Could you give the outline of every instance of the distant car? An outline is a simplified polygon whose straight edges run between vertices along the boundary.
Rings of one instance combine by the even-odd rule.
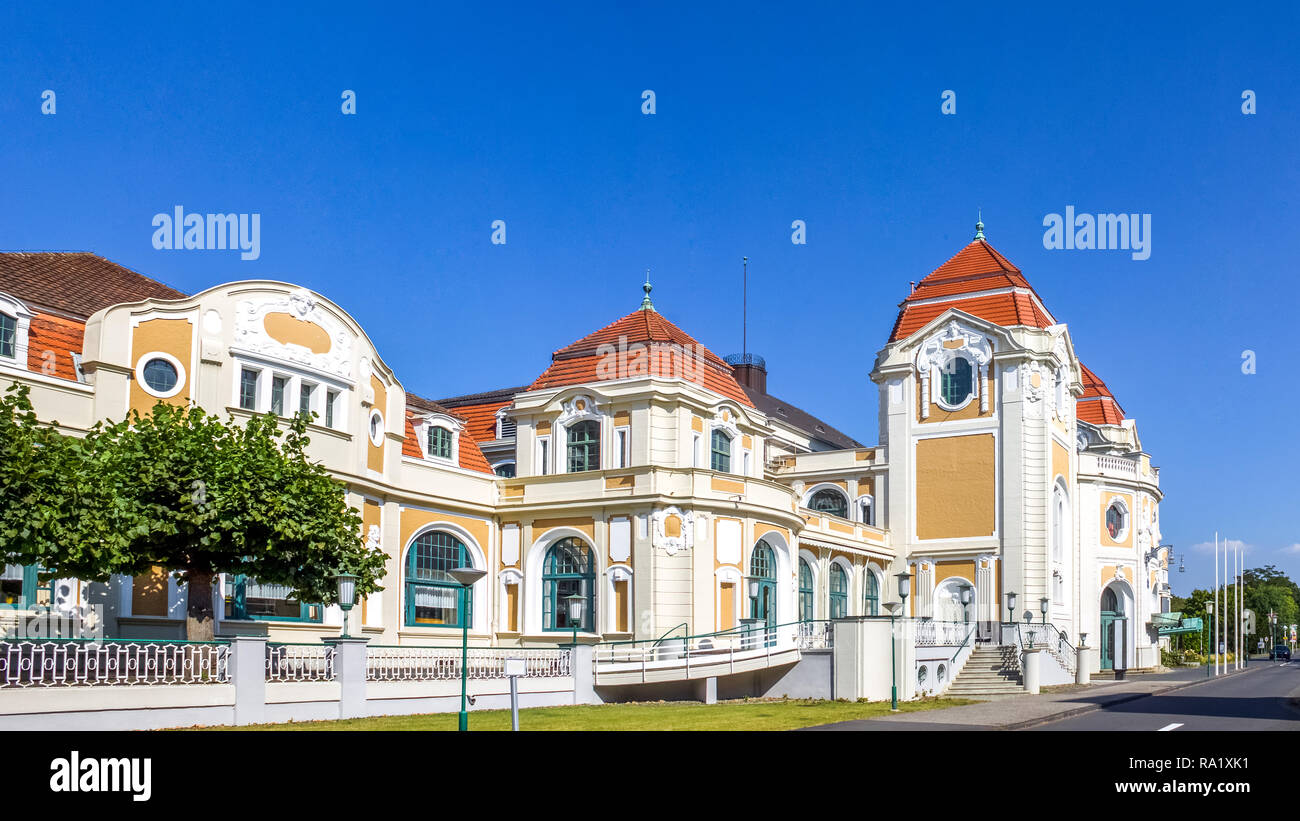
[[[1275,646],[1269,655],[1270,660],[1274,660],[1285,659],[1289,661],[1291,658],[1291,652],[1289,646],[1280,644]]]

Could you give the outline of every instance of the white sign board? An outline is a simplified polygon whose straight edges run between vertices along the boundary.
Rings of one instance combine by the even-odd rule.
[[[526,673],[526,663],[525,659],[517,658],[506,658],[504,664],[506,677],[523,677]]]

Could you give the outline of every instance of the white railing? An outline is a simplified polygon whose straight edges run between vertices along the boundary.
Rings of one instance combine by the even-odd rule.
[[[956,646],[961,644],[966,638],[972,626],[969,622],[939,621],[927,619],[921,619],[916,622],[915,643],[916,647],[931,646]]]
[[[657,640],[620,641],[596,645],[595,660],[596,665],[640,664],[644,666],[656,662],[667,662],[669,666],[682,665],[689,669],[692,663],[718,663],[734,660],[740,655],[770,655],[800,648],[800,622],[774,626],[759,625],[705,635],[668,637]]]
[[[367,681],[401,681],[458,680],[461,676],[462,649],[458,648],[403,646],[369,646],[367,650]],[[471,648],[467,652],[467,672],[470,679],[504,679],[506,659],[523,659],[525,663],[525,678],[551,678],[572,676],[572,650],[567,648],[545,649]]]
[[[229,683],[229,669],[229,644],[214,642],[187,642],[136,640],[15,640],[0,642],[0,687],[34,687]]]
[[[1097,466],[1102,473],[1123,475],[1136,478],[1138,474],[1138,463],[1132,459],[1110,456],[1097,456]]]
[[[266,648],[266,682],[290,682],[333,681],[335,677],[335,647],[318,644],[268,644]]]
[[[1074,647],[1052,623],[1026,623],[1016,625],[1019,646],[1023,649],[1031,646],[1044,649],[1070,674],[1074,676],[1077,665],[1077,653]]]
[[[799,623],[796,639],[797,645],[800,650],[829,649],[833,647],[833,632],[832,623],[828,621],[810,621]]]

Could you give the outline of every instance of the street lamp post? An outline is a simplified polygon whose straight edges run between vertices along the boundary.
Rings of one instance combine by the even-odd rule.
[[[468,605],[469,591],[473,584],[486,575],[485,571],[466,566],[452,569],[448,574],[461,586],[458,615],[462,623],[461,695],[461,708],[459,714],[458,731],[468,731],[467,694],[467,655],[469,622]]]
[[[577,632],[582,619],[585,600],[583,596],[578,593],[565,597],[567,609],[568,619],[573,629],[573,645],[576,652],[577,642]]]
[[[960,588],[959,595],[960,601],[963,607],[963,615],[964,623],[969,623],[969,615],[968,608],[972,599],[972,587],[969,585],[964,585]]]
[[[1203,632],[1203,647],[1206,651],[1206,672],[1207,678],[1210,677],[1210,649],[1206,635],[1206,628],[1210,627],[1210,637],[1212,638],[1214,634],[1213,627],[1214,603],[1206,602],[1207,614],[1210,618],[1203,625],[1202,634]]]
[[[900,601],[896,603],[890,603],[885,606],[890,610],[891,620],[891,711],[898,711],[896,650],[897,638],[895,632],[895,613],[900,610],[905,611],[905,602],[910,590],[910,581],[913,575],[906,571],[895,574],[897,581],[897,588]]]
[[[338,589],[339,605],[342,612],[342,629],[340,638],[349,638],[348,626],[349,620],[349,612],[352,608],[354,603],[356,583],[359,577],[349,573],[338,573],[335,577]]]
[[[1040,600],[1040,608],[1042,613],[1043,619],[1043,623],[1046,624],[1046,616],[1048,612],[1049,604],[1049,599],[1046,597],[1042,597]]]
[[[1007,616],[1005,623],[1015,624],[1015,608],[1017,600],[1017,594],[1014,592],[1006,592],[1005,597],[1007,612]],[[1006,642],[1005,636],[1000,641]],[[1001,634],[1001,629],[998,630]]]

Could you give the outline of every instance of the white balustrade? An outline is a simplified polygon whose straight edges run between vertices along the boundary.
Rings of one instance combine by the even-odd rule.
[[[334,661],[335,657],[335,647],[319,644],[267,644],[266,657],[266,681],[273,682],[333,681],[335,677]]]
[[[367,650],[367,681],[382,681],[458,680],[461,676],[462,649],[457,648],[407,646],[369,646]],[[470,648],[467,652],[468,679],[504,679],[506,659],[524,659],[526,678],[544,678],[567,677],[572,676],[572,651],[566,648],[548,649]]]
[[[117,640],[90,641],[76,640],[0,640],[0,688],[24,687],[89,686],[226,683],[230,681],[228,644],[220,643]]]

